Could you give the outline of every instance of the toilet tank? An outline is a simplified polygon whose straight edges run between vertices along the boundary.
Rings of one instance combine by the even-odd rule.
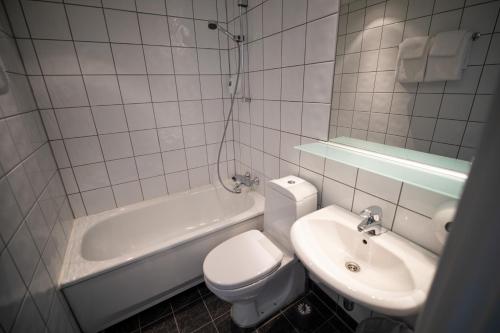
[[[295,221],[301,217],[316,210],[317,208],[317,189],[310,183],[300,178],[293,176],[289,176],[278,179],[272,180],[267,183],[264,216],[264,233],[268,235],[280,244],[284,249],[290,253],[294,252],[290,236],[290,230]]]

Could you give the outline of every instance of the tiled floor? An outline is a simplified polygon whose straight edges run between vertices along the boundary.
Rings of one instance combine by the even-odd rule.
[[[223,333],[228,332],[256,332],[260,333],[267,332],[285,332],[352,333],[357,324],[350,316],[316,286],[310,282],[310,288],[306,293],[266,322],[255,328],[249,329],[242,329],[233,324],[230,317],[230,304],[219,299],[206,288],[203,283],[119,323],[107,329],[102,333],[187,333],[194,332],[198,333],[213,332]],[[298,309],[306,311],[310,309],[310,313],[302,315]]]

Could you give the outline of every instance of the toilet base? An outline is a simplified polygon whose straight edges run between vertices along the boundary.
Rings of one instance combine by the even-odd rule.
[[[269,317],[304,293],[305,289],[305,281],[306,277],[304,267],[296,260],[294,260],[274,274],[277,274],[270,279],[256,297],[249,300],[234,302],[231,309],[231,317],[235,324],[244,328],[255,326],[269,318]]]

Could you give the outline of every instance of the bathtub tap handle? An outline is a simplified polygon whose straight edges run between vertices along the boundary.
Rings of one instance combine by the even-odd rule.
[[[236,187],[240,188],[242,186],[250,187],[250,189],[254,185],[259,185],[259,178],[257,177],[252,178],[250,172],[247,172],[243,175],[236,174],[233,178],[233,179],[236,183]]]

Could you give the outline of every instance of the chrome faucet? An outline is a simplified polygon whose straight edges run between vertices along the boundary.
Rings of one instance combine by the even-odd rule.
[[[253,185],[259,185],[260,181],[258,177],[253,177],[252,179],[250,172],[246,172],[245,175],[241,175],[237,174],[231,178],[235,181],[235,184],[233,190],[237,193],[241,193],[241,188],[242,186],[253,187]]]
[[[382,227],[381,220],[382,222],[382,209],[378,206],[371,206],[361,211],[360,216],[364,219],[358,224],[357,228],[359,232],[364,232],[370,235],[374,236],[379,235],[385,231]]]

